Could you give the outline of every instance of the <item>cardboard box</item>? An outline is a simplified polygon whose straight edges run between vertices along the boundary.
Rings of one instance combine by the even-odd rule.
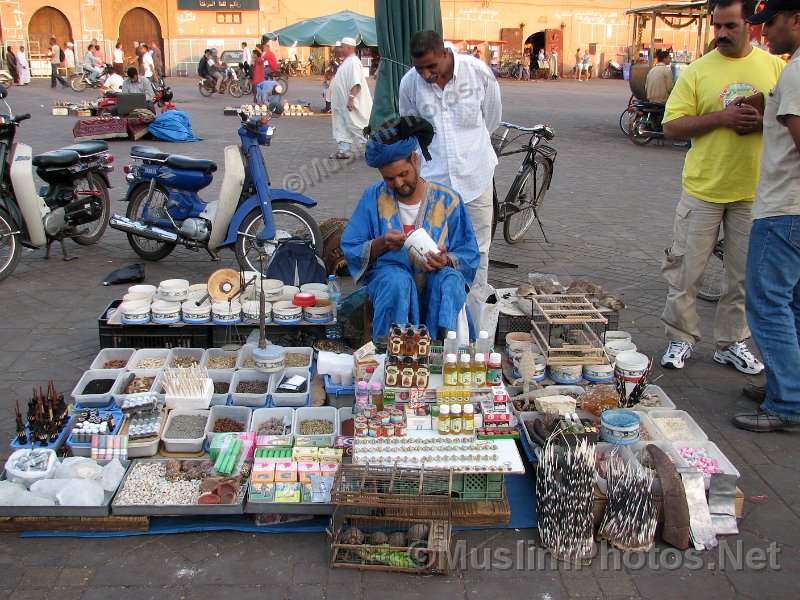
[[[291,462],[283,462],[281,463],[276,463],[275,468],[275,482],[297,482],[298,478],[297,463]]]
[[[286,436],[256,436],[256,448],[271,447],[292,447],[293,441],[291,434]]]
[[[320,463],[324,462],[335,463],[341,463],[343,459],[343,449],[339,448],[318,448],[318,458]]]
[[[319,462],[318,452],[318,448],[314,447],[294,447],[292,451],[292,460],[295,462]]]
[[[319,463],[319,473],[317,474],[324,475],[333,474],[337,472],[339,467],[339,463],[327,462],[329,463]]]
[[[255,483],[251,480],[249,491],[249,500],[256,502],[275,502],[275,483]]]
[[[301,501],[302,493],[302,484],[295,482],[275,482],[275,497],[274,501],[277,503],[298,503]]]
[[[320,475],[320,463],[298,463],[298,481],[302,483],[311,483],[310,475]]]
[[[264,483],[275,482],[275,463],[270,460],[272,459],[255,459],[251,473],[251,482]]]
[[[419,410],[415,410],[407,406],[405,413],[407,429],[408,431],[417,430],[428,430],[432,429],[432,420],[430,414],[421,415]]]

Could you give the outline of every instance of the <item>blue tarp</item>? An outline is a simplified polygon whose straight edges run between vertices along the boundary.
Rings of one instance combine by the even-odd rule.
[[[155,120],[148,126],[148,131],[158,139],[170,142],[185,142],[202,141],[195,137],[192,130],[191,120],[189,116],[186,112],[175,110],[169,110],[157,116]]]

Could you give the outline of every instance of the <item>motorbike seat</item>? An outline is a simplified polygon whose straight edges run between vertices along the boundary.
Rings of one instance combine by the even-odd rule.
[[[77,152],[69,150],[56,150],[33,157],[32,162],[33,166],[44,168],[51,167],[67,167],[75,165],[80,162],[80,156]]]
[[[166,160],[166,166],[177,169],[215,172],[217,169],[217,165],[212,161],[204,159],[197,159],[180,155],[171,155]]]
[[[133,145],[130,150],[130,156],[133,158],[137,158],[145,160],[159,161],[164,162],[170,155],[154,147],[139,145]]]
[[[108,143],[103,141],[86,141],[74,144],[61,149],[63,151],[73,151],[78,153],[81,157],[85,157],[104,152],[108,150]]]

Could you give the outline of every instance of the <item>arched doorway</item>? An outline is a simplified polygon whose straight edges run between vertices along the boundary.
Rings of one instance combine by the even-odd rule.
[[[148,10],[136,7],[127,12],[122,18],[119,29],[119,39],[122,43],[122,50],[126,58],[125,67],[135,66],[134,51],[134,42],[148,43],[156,41],[164,57],[165,52],[160,24],[157,18]]]
[[[71,26],[66,16],[58,10],[49,6],[45,6],[34,13],[29,22],[28,28],[29,48],[30,57],[37,57],[46,56],[49,49],[50,38],[55,37],[60,45],[72,40]]]
[[[563,65],[567,63],[568,57],[565,57],[563,51],[563,33],[561,29],[548,29],[530,35],[525,41],[526,45],[530,44],[532,48],[536,51],[543,48],[547,56],[553,51],[557,52],[558,75],[561,76]]]

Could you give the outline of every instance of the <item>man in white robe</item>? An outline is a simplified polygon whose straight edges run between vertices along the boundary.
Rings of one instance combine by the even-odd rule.
[[[16,56],[17,58],[17,67],[19,75],[20,85],[27,85],[30,83],[31,79],[30,69],[28,60],[24,46],[20,46],[19,50]]]
[[[337,152],[330,157],[336,159],[346,159],[350,157],[351,145],[363,146],[365,142],[363,131],[368,124],[372,108],[372,98],[363,69],[361,61],[355,53],[356,43],[353,38],[346,37],[341,40],[341,51],[345,59],[339,67],[331,85],[331,98],[333,137],[337,144]]]

